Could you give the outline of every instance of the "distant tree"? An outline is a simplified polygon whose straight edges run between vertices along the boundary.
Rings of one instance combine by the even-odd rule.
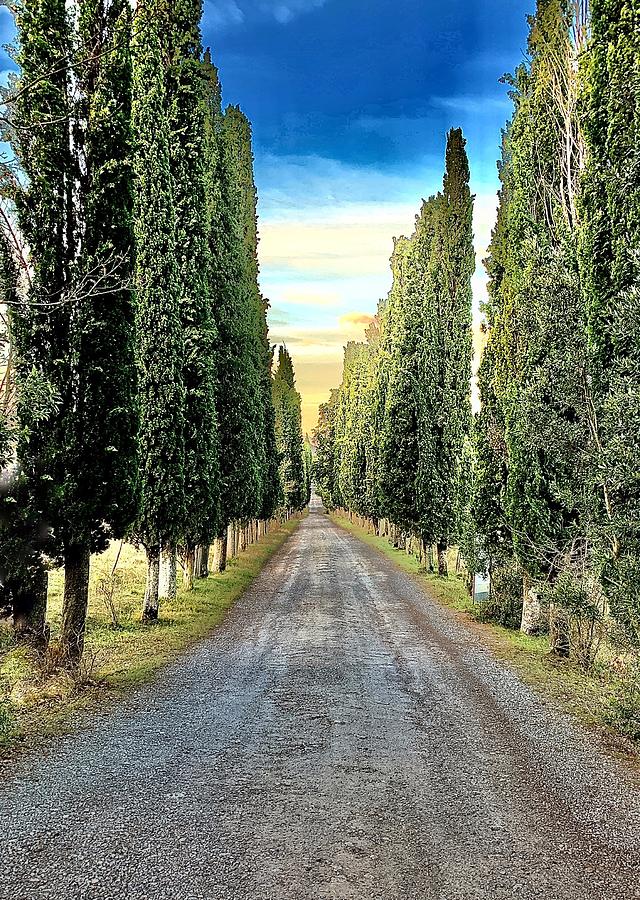
[[[282,346],[279,351],[278,364],[273,381],[273,399],[275,411],[275,433],[280,462],[280,479],[283,489],[285,510],[294,511],[303,509],[306,504],[306,491],[303,452],[303,440],[301,416],[301,400],[295,386],[295,377],[292,359],[286,348]]]
[[[305,483],[304,500],[305,507],[310,503],[312,493],[313,471],[313,448],[307,435],[305,438],[303,450]]]
[[[331,510],[341,506],[342,502],[339,492],[336,469],[337,450],[335,429],[339,394],[338,390],[333,390],[329,402],[320,405],[318,423],[313,433],[315,452],[313,469],[315,485],[325,507]]]

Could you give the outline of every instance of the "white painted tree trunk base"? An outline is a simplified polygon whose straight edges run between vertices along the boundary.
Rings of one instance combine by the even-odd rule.
[[[158,593],[159,599],[172,601],[176,599],[177,593],[177,559],[175,550],[161,552]]]

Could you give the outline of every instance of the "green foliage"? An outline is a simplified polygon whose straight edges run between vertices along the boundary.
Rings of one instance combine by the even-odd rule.
[[[454,129],[448,134],[443,192],[423,203],[413,237],[396,240],[392,261],[393,286],[387,300],[381,303],[365,344],[349,344],[345,351],[343,382],[338,392],[321,411],[321,423],[316,433],[318,485],[329,508],[341,505],[367,518],[384,518],[427,543],[437,543],[443,552],[462,527],[463,510],[468,508],[471,483],[463,460],[471,432],[471,278],[475,264],[472,229],[473,200],[469,188],[469,171],[462,131]]]
[[[314,465],[313,456],[313,448],[307,436],[304,442],[303,451],[304,473],[304,505],[307,506],[311,500],[313,477],[313,469]]]
[[[318,423],[313,433],[313,438],[315,450],[313,472],[315,487],[324,505],[329,511],[342,506],[339,490],[336,468],[337,447],[336,440],[336,422],[339,394],[338,390],[332,390],[329,402],[320,405]]]
[[[211,544],[219,525],[219,486],[218,433],[216,409],[216,335],[209,266],[209,217],[207,213],[205,110],[202,100],[206,76],[201,63],[200,21],[202,13],[202,0],[179,0],[170,6],[170,29],[166,36],[168,63],[166,87],[170,136],[170,161],[175,212],[175,240],[179,288],[179,310],[184,346],[183,366],[185,439],[184,477],[185,517],[181,540],[190,550],[199,544]]]
[[[295,387],[295,378],[292,359],[286,348],[282,346],[279,351],[278,364],[273,381],[273,403],[275,411],[275,427],[276,445],[278,450],[280,481],[282,485],[284,508],[290,511],[302,510],[307,504],[307,485],[303,449],[303,440],[301,414],[301,398]]]
[[[640,741],[640,667],[637,660],[630,663],[625,670],[613,676],[610,694],[605,710],[604,721],[626,736],[635,741]]]
[[[581,265],[588,329],[593,397],[590,419],[594,448],[594,484],[597,495],[597,550],[601,559],[603,584],[613,612],[636,640],[640,639],[640,482],[637,463],[640,441],[640,34],[637,3],[626,0],[593,0],[591,14],[591,42],[583,60],[582,122],[587,145],[587,163],[582,185]]]
[[[26,2],[19,13],[21,90],[16,106],[14,148],[28,181],[17,197],[19,224],[30,248],[33,279],[27,303],[14,306],[13,324],[19,375],[24,385],[40,383],[42,392],[59,399],[46,416],[31,406],[31,391],[20,392],[19,418],[22,425],[18,453],[28,479],[34,505],[41,507],[61,547],[90,540],[95,551],[101,551],[112,534],[122,534],[134,517],[137,505],[135,375],[132,353],[133,305],[129,282],[132,250],[131,215],[129,5],[123,0],[87,0],[79,5],[77,28],[73,30],[63,4]]]
[[[415,528],[417,516],[414,479],[420,462],[420,445],[414,395],[415,380],[418,376],[412,366],[420,333],[420,325],[416,318],[416,309],[411,304],[407,288],[408,276],[411,264],[411,242],[402,237],[395,244],[391,263],[393,278],[392,288],[386,303],[381,311],[380,380],[378,391],[380,406],[380,425],[377,481],[381,512],[395,524],[407,529]]]
[[[223,114],[220,107],[220,88],[217,71],[207,53],[203,64],[207,82],[203,100],[206,113],[207,197],[210,226],[209,242],[211,273],[211,288],[218,334],[217,357],[218,384],[217,411],[220,434],[221,509],[220,522],[223,527],[233,520],[243,520],[271,514],[279,503],[280,489],[276,474],[274,419],[271,397],[271,356],[266,327],[266,301],[261,297],[258,286],[256,199],[249,123],[238,108],[231,107]]]
[[[515,112],[503,138],[498,216],[487,262],[490,301],[485,309],[490,336],[478,375],[482,408],[476,422],[477,477],[474,504],[477,529],[495,579],[503,566],[507,573],[521,570],[534,582],[554,584],[564,570],[583,565],[586,544],[579,541],[588,528],[591,504],[588,405],[588,362],[584,311],[577,257],[577,199],[581,160],[581,145],[575,77],[576,46],[571,41],[572,14],[562,0],[540,0],[535,16],[530,19],[529,64],[521,66],[510,81]]]
[[[181,539],[185,518],[185,393],[183,381],[184,341],[180,312],[181,284],[177,260],[175,226],[175,201],[171,174],[170,131],[162,40],[169,23],[165,6],[152,9],[144,3],[134,19],[132,45],[133,67],[133,95],[132,116],[134,140],[136,268],[135,281],[137,300],[137,355],[140,407],[140,463],[142,487],[141,510],[136,528],[144,545],[155,553]]]

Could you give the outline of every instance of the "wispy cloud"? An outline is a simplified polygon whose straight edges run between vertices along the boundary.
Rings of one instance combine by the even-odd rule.
[[[305,210],[316,221],[326,208],[331,210],[348,209],[350,214],[354,206],[375,202],[383,211],[397,208],[398,204],[416,204],[416,198],[431,193],[441,181],[442,158],[426,158],[412,167],[411,176],[403,170],[354,165],[338,160],[312,155],[282,155],[260,152],[257,156],[257,176],[262,214],[273,218],[281,214],[284,219]]]
[[[365,328],[373,322],[374,317],[370,314],[358,312],[350,312],[340,317],[340,325],[349,328]]]
[[[307,13],[324,6],[327,0],[206,0],[205,7],[205,25],[220,31],[258,19],[272,19],[284,26],[300,15]]]
[[[430,101],[433,106],[459,114],[472,115],[485,114],[489,111],[504,112],[506,117],[513,106],[507,96],[503,97],[465,94],[452,96],[432,97]]]
[[[440,189],[442,177],[442,161],[410,173],[354,166],[318,157],[276,157],[260,160],[258,184],[260,201],[260,255],[262,288],[273,304],[270,324],[272,341],[287,343],[295,357],[300,387],[304,386],[306,427],[312,427],[318,404],[327,398],[330,387],[339,384],[344,344],[351,340],[362,340],[380,298],[387,294],[392,282],[389,263],[394,237],[412,234],[421,199]],[[473,282],[477,345],[479,338],[480,305],[486,296],[486,275],[482,266],[496,215],[496,194],[479,187],[476,191],[474,226],[478,267]]]
[[[237,0],[206,0],[204,15],[206,24],[219,31],[231,26],[241,25],[245,19],[245,14],[236,1]]]
[[[260,9],[264,12],[273,16],[276,20],[282,24],[287,24],[299,15],[312,11],[325,5],[326,0],[268,0],[268,2],[260,2]]]

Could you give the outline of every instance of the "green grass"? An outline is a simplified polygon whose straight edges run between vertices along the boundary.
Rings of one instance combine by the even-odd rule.
[[[569,661],[558,659],[551,654],[547,636],[531,637],[496,624],[482,621],[482,608],[472,600],[461,578],[454,576],[443,578],[424,570],[416,558],[392,547],[386,538],[378,537],[340,515],[334,513],[330,516],[335,523],[385,555],[401,569],[415,577],[434,599],[455,611],[458,617],[474,630],[496,657],[514,669],[522,679],[544,697],[575,717],[588,727],[596,727],[615,744],[619,736],[614,727],[606,727],[607,723],[611,723],[610,710],[612,691],[609,672],[605,665],[597,666],[593,672],[586,673]]]
[[[103,555],[92,560],[90,595],[85,650],[81,672],[75,677],[47,670],[33,651],[15,644],[6,631],[0,630],[0,750],[7,752],[71,728],[80,713],[117,698],[130,688],[149,680],[165,665],[178,657],[187,648],[208,635],[222,622],[227,611],[249,586],[267,562],[298,526],[300,520],[294,519],[272,531],[230,563],[225,573],[197,581],[192,592],[179,591],[176,602],[161,604],[158,623],[142,624],[140,616],[146,569],[144,554],[132,546],[124,545],[119,558],[114,603],[117,625],[99,590],[100,579],[110,575],[119,545],[114,545]],[[48,614],[54,647],[59,630],[64,574],[58,570],[50,575]]]

